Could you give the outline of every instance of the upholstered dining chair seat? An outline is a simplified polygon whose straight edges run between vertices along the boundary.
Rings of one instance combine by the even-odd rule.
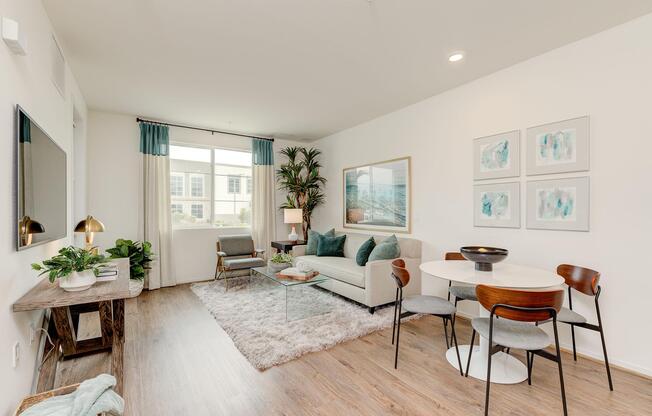
[[[476,301],[478,300],[474,286],[452,286],[448,288],[450,293],[457,298],[464,300],[469,300]]]
[[[261,267],[265,265],[265,260],[259,257],[250,258],[250,257],[248,258],[228,259],[224,260],[224,265],[226,269],[233,270],[237,270],[250,268],[257,267]]]
[[[588,321],[585,317],[578,313],[563,306],[557,316],[557,320],[562,322],[569,323],[585,323]]]
[[[493,342],[502,346],[511,348],[527,350],[539,350],[548,347],[552,342],[547,333],[540,328],[530,323],[509,320],[504,318],[498,319],[494,318],[493,333]],[[489,318],[476,318],[472,319],[472,326],[482,337],[489,338]]]
[[[454,314],[456,310],[455,306],[445,299],[440,297],[423,295],[416,295],[405,298],[402,303],[403,310],[408,312],[417,313],[439,315],[447,315]]]

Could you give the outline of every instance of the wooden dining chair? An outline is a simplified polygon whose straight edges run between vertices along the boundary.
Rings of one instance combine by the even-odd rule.
[[[477,298],[474,286],[467,286],[457,285],[453,286],[451,281],[449,281],[448,288],[448,293],[447,297],[448,301],[451,301],[451,295],[453,295],[453,302],[455,307],[457,307],[458,302],[466,300],[473,301],[477,301]],[[466,258],[459,252],[446,252],[443,260],[450,261],[466,261]],[[455,318],[454,316],[453,322]],[[452,338],[451,341],[452,344]]]
[[[568,287],[568,302],[569,308],[562,307],[558,315],[557,320],[570,325],[572,338],[573,356],[574,360],[577,361],[575,334],[574,327],[579,327],[595,331],[600,333],[609,387],[613,392],[613,386],[605,341],[604,334],[599,305],[599,297],[601,293],[601,288],[598,283],[600,279],[600,273],[594,270],[577,266],[566,264],[562,264],[557,267],[557,274],[563,277]],[[588,323],[586,318],[573,310],[572,295],[573,289],[586,295],[593,296],[596,310],[598,325]]]
[[[526,351],[528,374],[528,384],[531,384],[531,372],[535,354],[558,363],[559,375],[564,416],[567,415],[567,408],[561,358],[557,327],[557,316],[563,303],[563,289],[547,291],[524,291],[478,285],[476,289],[479,302],[486,309],[490,311],[490,318],[481,317],[472,319],[472,335],[471,346],[474,341],[476,332],[488,339],[488,355],[485,406],[485,416],[488,415],[491,378],[491,367],[492,355],[507,348],[522,349]],[[551,343],[549,335],[533,323],[552,319],[554,333],[555,355],[545,350]],[[465,375],[468,376],[472,352],[470,347]],[[495,319],[498,317],[506,319]]]
[[[437,296],[419,295],[414,295],[403,299],[403,288],[409,284],[410,276],[403,259],[397,259],[392,262],[392,276],[397,286],[394,313],[393,326],[392,345],[396,339],[395,352],[395,360],[394,367],[397,368],[398,359],[401,319],[416,314],[426,314],[441,317],[444,323],[444,327],[447,349],[449,348],[446,322],[451,321],[451,327],[452,337],[456,351],[460,371],[460,375],[463,375],[461,361],[454,325],[454,318],[456,311],[455,306],[445,299]]]

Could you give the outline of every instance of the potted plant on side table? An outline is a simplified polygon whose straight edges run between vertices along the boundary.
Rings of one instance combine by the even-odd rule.
[[[42,264],[32,263],[32,269],[42,272],[38,276],[48,273],[49,282],[53,283],[59,278],[59,286],[66,291],[80,291],[88,289],[97,281],[98,267],[108,260],[102,255],[94,254],[89,250],[70,246],[60,249],[57,255],[49,259],[42,262]]]

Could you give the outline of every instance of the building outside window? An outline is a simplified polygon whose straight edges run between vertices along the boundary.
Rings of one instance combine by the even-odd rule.
[[[191,196],[200,198],[204,197],[204,177],[202,176],[193,175],[193,176],[190,177],[190,180]]]
[[[170,177],[170,192],[171,196],[178,197],[184,197],[184,178],[183,174],[177,173],[172,173]]]
[[[204,208],[202,204],[192,204],[191,207],[191,214],[194,218],[199,219],[203,219],[204,215]]]
[[[170,182],[171,208],[173,227],[177,228],[200,227],[249,227],[251,220],[251,183],[252,165],[250,152],[214,148],[174,145],[170,145]],[[242,181],[246,181],[244,191]]]
[[[228,176],[228,192],[232,194],[238,194],[240,193],[241,185],[241,178],[237,176]]]

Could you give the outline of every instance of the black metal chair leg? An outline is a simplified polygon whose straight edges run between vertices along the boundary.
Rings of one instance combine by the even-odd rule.
[[[468,377],[468,375],[471,359],[472,354],[474,347],[474,343],[476,332],[477,331],[473,330],[472,335],[471,342],[469,348],[467,362],[467,364],[465,372],[465,377]]]
[[[451,325],[454,325],[456,317],[456,315],[453,315],[451,321]],[[455,297],[455,299],[454,304],[457,309],[457,304],[459,300],[459,298]],[[453,343],[452,334],[451,337],[450,343],[452,344]]]
[[[526,351],[527,358],[528,374],[528,385],[531,385],[531,378],[533,365],[534,357],[534,353],[532,353],[528,351]]]
[[[458,344],[455,331],[454,323],[454,319],[451,319],[451,330],[457,357],[460,374],[462,377],[463,375],[462,365],[461,361]]]
[[[491,374],[492,356],[491,352],[493,343],[492,331],[490,327],[490,331],[488,345],[488,361],[487,368],[486,387],[485,410],[485,416],[488,416],[490,388],[491,383],[490,378]],[[493,317],[489,318],[493,320]]]
[[[572,340],[573,356],[574,361],[577,361],[576,349],[575,334],[574,329],[574,325],[572,324],[570,324]]]
[[[446,346],[447,351],[450,347],[448,336],[448,332],[446,322],[447,324],[447,320],[448,319],[444,318],[444,324],[445,322],[444,328],[445,336]]]
[[[398,318],[397,329],[396,338],[395,357],[395,361],[394,368],[397,369],[398,356],[399,348],[400,330],[401,326],[401,321],[400,319],[402,307],[402,301],[403,300],[399,301]]]
[[[397,287],[396,292],[396,298],[395,303],[394,314],[392,331],[392,346],[394,343],[396,326],[396,322],[398,303],[399,290]]]
[[[558,367],[560,382],[561,391],[564,416],[568,415],[566,399],[564,382],[562,365],[562,361],[560,351],[558,335],[556,319],[553,320],[553,325],[556,351]]]
[[[613,386],[612,380],[609,363],[607,353],[604,335],[603,332],[602,326],[600,324],[600,330],[599,330],[601,338],[603,351],[604,358],[607,374],[610,391],[614,391]]]

